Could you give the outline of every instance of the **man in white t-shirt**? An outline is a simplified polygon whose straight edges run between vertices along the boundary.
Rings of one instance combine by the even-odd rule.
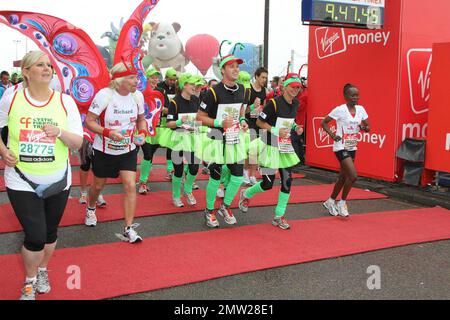
[[[96,134],[94,139],[93,148],[92,170],[95,176],[90,191],[85,222],[87,226],[96,226],[97,220],[95,213],[97,199],[105,184],[107,178],[114,178],[121,177],[125,193],[124,201],[125,217],[125,228],[123,235],[117,234],[123,240],[132,243],[143,241],[141,237],[135,231],[137,225],[133,223],[136,205],[136,186],[137,153],[136,146],[143,145],[147,130],[147,123],[144,116],[144,99],[142,93],[137,90],[138,79],[136,70],[128,68],[123,63],[119,63],[111,69],[112,80],[109,87],[99,91],[95,97],[92,103],[85,121],[87,128]],[[139,135],[134,135],[138,129]]]
[[[340,174],[331,196],[324,204],[325,207],[332,216],[337,216],[348,217],[349,215],[346,200],[351,189],[357,178],[357,172],[354,163],[360,131],[370,132],[370,126],[368,120],[368,114],[363,106],[358,105],[359,97],[359,91],[354,85],[348,84],[344,88],[344,97],[347,103],[333,109],[331,113],[322,121],[322,126],[334,141],[333,150],[340,163]],[[332,132],[327,124],[335,119],[337,127],[336,132]],[[336,200],[342,189],[342,200],[336,203]]]

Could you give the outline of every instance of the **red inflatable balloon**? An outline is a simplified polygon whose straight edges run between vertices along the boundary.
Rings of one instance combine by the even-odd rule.
[[[185,46],[185,53],[188,59],[190,59],[193,63],[204,76],[207,72],[212,64],[213,58],[217,56],[219,52],[219,44],[218,40],[214,37],[210,35],[206,34],[202,34],[194,36],[188,40]]]

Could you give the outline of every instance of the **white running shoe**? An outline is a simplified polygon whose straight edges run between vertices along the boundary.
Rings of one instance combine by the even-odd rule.
[[[184,205],[181,199],[179,198],[173,198],[173,202],[174,206],[179,208],[184,207]]]
[[[228,207],[223,203],[222,203],[218,211],[219,215],[221,215],[224,219],[227,224],[232,225],[236,224],[237,222],[237,221],[232,212],[230,208]]]
[[[22,288],[20,300],[36,300],[36,294],[37,284],[32,282],[27,282],[23,285],[25,286]]]
[[[217,192],[217,197],[222,198],[226,197],[225,196],[225,193],[224,189],[220,188],[219,188]]]
[[[279,218],[275,217],[272,222],[273,225],[282,229],[282,230],[286,230],[290,229],[290,226],[287,221],[285,217],[283,216]]]
[[[334,200],[330,198],[325,203],[324,201],[323,206],[327,209],[329,214],[332,216],[336,217],[338,214],[338,209],[336,205],[335,200]]]
[[[87,208],[86,211],[85,224],[86,226],[95,227],[97,224],[96,210],[95,208],[93,209]]]
[[[87,204],[88,196],[87,192],[82,192],[80,197],[79,199],[79,203],[82,204]]]
[[[194,182],[193,185],[192,189],[193,187],[193,190],[199,190],[200,188],[198,184]]]
[[[142,195],[146,195],[148,192],[148,187],[146,183],[139,183],[138,193]]]
[[[135,223],[130,226],[131,227],[126,227],[123,233],[124,234],[120,234],[116,233],[116,236],[120,239],[125,242],[134,243],[138,243],[143,241],[142,237],[138,235],[135,229],[139,227],[140,224],[139,223]]]
[[[205,209],[204,213],[205,215],[206,225],[211,228],[219,228],[219,223],[216,217],[216,214],[212,212],[214,211],[210,211],[207,209]]]
[[[349,217],[349,214],[347,204],[342,202],[343,201],[339,201],[339,203],[337,205],[338,213],[341,217],[345,217],[345,218]]]
[[[258,183],[256,177],[254,176],[250,176],[249,180],[251,185],[256,185]]]
[[[245,197],[245,193],[246,189],[242,189],[240,192],[239,207],[239,208],[243,213],[247,213],[248,211],[250,201],[251,200]]]
[[[193,193],[186,193],[184,194],[187,200],[188,205],[193,206],[197,204],[196,198],[194,197]]]
[[[37,285],[36,291],[40,294],[44,294],[49,293],[51,289],[48,276],[48,271],[46,270],[39,270],[38,272],[36,285]]]
[[[99,194],[96,204],[99,207],[105,207],[107,204],[102,194]]]
[[[172,181],[172,176],[173,176],[172,172],[167,172],[165,178],[167,180]]]
[[[249,175],[247,170],[244,170],[243,179],[243,184],[246,185],[250,185],[250,180]]]

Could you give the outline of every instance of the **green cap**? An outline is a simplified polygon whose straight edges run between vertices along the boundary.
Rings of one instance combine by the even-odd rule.
[[[178,84],[180,89],[183,89],[186,84],[196,84],[197,80],[196,78],[189,73],[184,73],[182,74],[181,74],[178,80]]]
[[[165,76],[167,78],[176,78],[178,77],[177,72],[174,68],[170,68],[166,71]]]
[[[239,73],[239,77],[238,78],[237,83],[242,84],[246,89],[250,88],[251,84],[251,76],[248,72],[244,71],[240,71]]]
[[[191,76],[195,79],[195,85],[198,86],[204,86],[206,83],[204,79],[202,79],[204,78],[198,75],[193,75],[195,76]]]
[[[146,72],[146,76],[149,78],[155,75],[160,76],[161,74],[158,70],[153,67],[149,67]]]

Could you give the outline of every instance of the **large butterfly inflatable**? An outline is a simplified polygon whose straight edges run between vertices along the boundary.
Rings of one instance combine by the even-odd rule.
[[[101,54],[92,40],[86,32],[59,18],[39,13],[16,11],[0,11],[0,22],[20,32],[29,38],[44,52],[49,56],[60,81],[63,92],[72,96],[78,105],[81,114],[86,114],[96,93],[103,88],[107,87],[110,81],[109,71]],[[140,40],[143,30],[142,26],[150,11],[158,4],[159,0],[144,0],[135,10],[122,29],[120,34],[115,53],[114,64],[127,60],[138,72],[139,84],[138,89],[144,92],[145,104],[145,116],[149,124],[148,132],[153,137],[156,133],[156,127],[158,123],[164,102],[164,96],[160,92],[147,87],[147,81],[141,61],[144,55],[139,48]]]

